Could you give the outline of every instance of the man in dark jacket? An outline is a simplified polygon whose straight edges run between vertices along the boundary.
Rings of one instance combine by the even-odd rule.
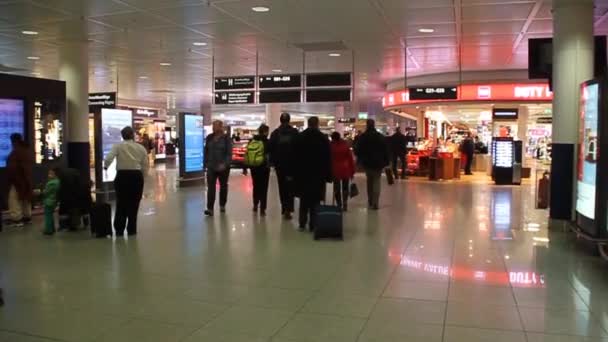
[[[383,135],[376,130],[374,120],[370,119],[367,122],[367,131],[361,135],[356,146],[355,151],[357,158],[357,162],[365,169],[367,180],[368,204],[371,210],[378,210],[379,206],[379,200],[381,188],[381,183],[380,181],[383,169],[389,164],[389,154],[386,139]]]
[[[466,137],[462,143],[461,147],[461,151],[466,158],[465,170],[465,174],[468,175],[472,175],[472,173],[471,169],[473,161],[475,149],[475,144],[472,138],[471,133],[467,133]]]
[[[406,177],[407,165],[405,159],[406,154],[407,150],[407,146],[408,138],[401,132],[401,128],[397,127],[395,132],[390,138],[390,146],[391,150],[392,164],[393,174],[398,178],[398,165],[400,164],[402,168],[401,178],[405,179]]]
[[[300,230],[305,230],[307,223],[309,223],[309,228],[312,232],[315,227],[314,219],[317,208],[325,197],[325,184],[331,180],[331,162],[329,138],[319,130],[319,120],[316,116],[308,119],[308,128],[297,137],[295,144],[295,155],[297,156],[295,164],[295,178],[296,192],[300,199],[299,222]]]
[[[31,222],[31,211],[33,195],[33,180],[32,182],[33,159],[27,146],[23,139],[22,135],[18,133],[10,134],[12,150],[7,158],[6,171],[6,176],[8,183],[9,193],[8,198],[9,216],[11,221],[9,227],[23,227],[24,224]]]
[[[213,216],[216,197],[216,187],[219,180],[220,192],[220,212],[225,213],[228,195],[230,168],[232,157],[232,140],[224,131],[223,121],[215,120],[212,125],[213,132],[207,136],[205,146],[204,161],[204,165],[207,175],[207,208],[204,213],[207,216]]]
[[[290,125],[290,114],[286,113],[282,113],[280,119],[281,125],[273,131],[270,137],[268,147],[269,145],[270,163],[274,166],[277,175],[278,185],[283,216],[287,219],[291,219],[294,208],[294,191],[293,186],[294,168],[294,164],[297,159],[294,149],[294,143],[299,133],[298,130]]]

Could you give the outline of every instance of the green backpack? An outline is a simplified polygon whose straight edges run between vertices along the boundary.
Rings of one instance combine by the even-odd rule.
[[[251,166],[255,167],[263,165],[265,161],[265,148],[263,142],[259,140],[251,140],[248,144],[246,149],[245,158],[245,163],[247,166]]]

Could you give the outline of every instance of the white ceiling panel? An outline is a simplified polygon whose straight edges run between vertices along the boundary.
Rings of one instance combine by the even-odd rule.
[[[25,68],[24,74],[39,72],[44,77],[56,77],[60,61],[60,52],[66,40],[88,40],[92,89],[115,89],[117,68],[120,74],[119,97],[165,103],[167,94],[157,90],[173,90],[178,107],[195,109],[210,97],[212,69],[217,75],[268,73],[279,69],[286,73],[301,72],[304,68],[309,72],[352,71],[354,54],[356,83],[362,85],[356,96],[378,96],[387,81],[402,77],[404,65],[404,44],[409,48],[408,73],[414,75],[461,70],[483,70],[525,68],[527,59],[527,37],[551,36],[552,26],[550,1],[544,2],[526,33],[526,38],[513,50],[516,37],[522,31],[536,0],[200,0],[0,0],[0,63],[7,66]],[[341,57],[328,57],[329,51],[306,52],[306,67],[302,67],[303,43],[318,46],[325,44],[340,48]],[[608,11],[608,0],[596,0],[596,17]],[[595,28],[598,33],[608,33],[608,20]],[[252,6],[267,6],[270,10],[265,13],[252,12]],[[38,31],[38,35],[30,36],[21,33],[25,30]],[[159,62],[172,62],[171,67],[161,67]],[[28,60],[27,56],[39,56],[39,61]],[[433,29],[431,33],[421,33],[420,29]],[[207,43],[197,47],[192,43]]]

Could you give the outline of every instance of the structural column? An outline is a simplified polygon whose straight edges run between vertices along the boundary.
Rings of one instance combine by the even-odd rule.
[[[344,104],[339,104],[337,105],[336,106],[335,113],[334,118],[335,116],[335,131],[340,132],[338,133],[343,134],[345,129],[345,125],[344,123],[340,123],[339,120],[345,117],[345,109]]]
[[[550,215],[551,219],[569,220],[573,218],[575,191],[574,183],[576,159],[576,143],[578,139],[580,83],[593,78],[594,52],[593,24],[594,20],[594,5],[593,0],[553,0],[553,89],[554,93],[553,108],[553,137],[551,179],[551,204]]]
[[[89,72],[88,63],[88,46],[85,40],[66,43],[60,47],[61,54],[60,59],[59,75],[60,79],[66,82],[67,108],[67,112],[66,133],[68,166],[79,170],[84,175],[89,175],[89,145],[88,120],[89,114],[88,101],[89,81],[88,76]]]
[[[266,107],[266,114],[265,121],[266,123],[270,128],[271,133],[274,129],[276,129],[280,124],[281,108],[281,104],[274,103],[272,104],[267,104]]]

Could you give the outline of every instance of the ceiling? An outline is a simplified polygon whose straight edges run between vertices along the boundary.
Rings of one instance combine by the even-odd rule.
[[[525,69],[527,65],[527,38],[552,35],[551,1],[538,0],[209,0],[0,0],[0,65],[24,69],[19,74],[57,79],[62,47],[73,41],[87,41],[89,52],[91,91],[110,91],[118,89],[120,98],[165,103],[168,91],[175,99],[176,107],[199,108],[201,102],[210,102],[212,74],[219,76],[269,73],[278,68],[284,73],[354,71],[357,97],[363,102],[382,96],[386,82],[404,76],[404,52],[407,48],[407,71],[409,76],[465,70]],[[596,31],[608,32],[608,0],[596,0]],[[271,11],[262,14],[252,11],[253,6],[267,6]],[[37,31],[39,35],[24,35],[23,30]],[[329,57],[328,52],[339,52],[341,57]],[[426,28],[434,29],[432,33],[418,32]],[[171,66],[161,67],[160,62],[169,62]],[[207,43],[197,47],[192,43]],[[32,61],[26,57],[40,57]]]

